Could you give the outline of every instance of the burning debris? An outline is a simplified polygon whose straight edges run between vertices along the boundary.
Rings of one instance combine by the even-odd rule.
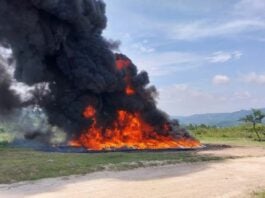
[[[137,67],[125,56],[121,54],[114,54],[111,49],[116,48],[119,42],[109,41],[102,37],[102,31],[106,28],[105,4],[100,0],[42,0],[1,0],[0,5],[0,43],[11,46],[16,63],[15,74],[15,79],[31,86],[45,84],[48,88],[41,91],[37,88],[31,98],[24,103],[30,105],[38,105],[47,114],[50,125],[57,126],[67,132],[70,145],[83,147],[94,150],[127,148],[144,149],[181,148],[199,147],[200,143],[191,137],[184,131],[173,125],[165,113],[157,109],[155,99],[157,95],[155,87],[149,85],[149,80],[147,72],[138,72]],[[31,133],[26,138],[42,137],[37,133]],[[0,92],[10,99],[16,95],[10,95]],[[6,105],[1,101],[0,107]]]
[[[148,75],[144,72],[138,74],[136,66],[125,56],[120,54],[116,54],[116,66],[118,70],[124,72],[125,87],[118,97],[121,100],[114,99],[109,101],[111,107],[115,107],[113,120],[105,128],[102,124],[100,120],[102,116],[94,106],[88,105],[82,115],[87,119],[91,120],[92,124],[88,129],[85,129],[83,133],[69,143],[73,146],[84,147],[89,149],[98,150],[121,149],[157,149],[180,148],[189,148],[198,147],[198,142],[190,137],[186,131],[180,129],[178,123],[169,122],[169,121],[165,114],[156,109],[154,98],[156,92],[154,88],[149,88],[144,87],[149,83]],[[142,104],[137,106],[136,104]]]
[[[89,109],[92,109],[92,107],[88,107],[84,114],[84,116],[90,119],[92,118],[93,122],[92,126],[87,129],[83,134],[76,139],[70,142],[70,145],[77,147],[83,147],[94,150],[101,150],[124,149],[157,149],[180,148],[191,148],[198,147],[198,142],[194,140],[189,136],[185,132],[184,136],[177,138],[173,135],[176,135],[169,124],[165,124],[159,134],[153,126],[143,121],[139,113],[130,113],[122,110],[117,112],[118,115],[116,119],[109,128],[102,128],[97,125],[97,120],[95,116],[90,114]]]

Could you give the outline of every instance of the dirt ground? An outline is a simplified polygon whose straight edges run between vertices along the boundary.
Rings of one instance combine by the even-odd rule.
[[[211,197],[249,197],[253,191],[265,189],[265,149],[259,148],[254,148],[234,147],[236,148],[217,149],[200,151],[200,153],[222,156],[234,156],[239,158],[216,162],[192,163],[185,163],[158,167],[140,168],[133,170],[117,172],[111,172],[107,171],[89,174],[84,176],[75,176],[50,179],[45,179],[33,182],[25,182],[8,185],[0,185],[0,197],[9,198],[18,198],[22,197],[39,198],[71,198],[75,197],[82,198],[159,198],[175,198],[179,197],[183,198],[188,197],[204,198]]]

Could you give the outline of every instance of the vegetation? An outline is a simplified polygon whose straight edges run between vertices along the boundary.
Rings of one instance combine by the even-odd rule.
[[[253,131],[255,132],[257,136],[259,141],[263,140],[261,138],[260,131],[256,129],[257,124],[261,124],[263,119],[265,118],[265,114],[260,110],[254,109],[252,109],[252,113],[240,119],[242,121],[246,123],[251,123],[253,127]],[[265,132],[263,131],[262,131],[263,135]]]
[[[27,180],[34,180],[42,178],[63,176],[67,176],[75,174],[84,174],[95,171],[104,170],[119,170],[139,167],[160,165],[167,164],[173,164],[183,162],[198,162],[216,160],[221,160],[223,158],[206,155],[201,155],[190,152],[144,152],[122,153],[99,153],[95,154],[91,153],[48,153],[30,150],[9,148],[0,148],[1,163],[0,161],[0,183],[10,183]]]
[[[205,143],[218,143],[236,145],[244,145],[261,146],[265,146],[265,142],[259,141],[257,141],[256,136],[256,135],[252,126],[253,125],[246,124],[242,125],[233,127],[219,128],[214,126],[198,125],[189,125],[187,128],[195,137]],[[261,135],[261,139],[264,139],[265,137],[262,132],[265,131],[265,126],[261,124],[257,124],[255,130],[259,131]]]
[[[265,118],[265,114],[259,110],[253,109],[251,114],[247,115],[240,119],[244,124],[237,126],[230,127],[226,127],[208,126],[204,124],[196,125],[189,124],[187,128],[195,137],[199,139],[203,142],[210,143],[223,143],[227,144],[248,145],[252,145],[265,146],[265,125],[261,121]]]
[[[20,149],[10,148],[8,144],[14,137],[14,133],[11,133],[13,127],[0,126],[0,154],[1,158],[0,165],[0,183],[10,183],[27,180],[34,180],[42,178],[63,176],[67,176],[75,174],[84,174],[95,171],[104,170],[119,170],[139,167],[160,165],[167,164],[173,164],[183,162],[196,162],[216,160],[221,160],[226,158],[203,155],[193,152],[144,152],[122,153],[100,153],[96,154],[88,153],[48,153],[30,150],[28,149]],[[265,138],[265,126],[259,123],[258,119],[253,117],[255,121],[255,127],[253,127],[253,123],[246,122],[246,124],[240,126],[221,128],[215,126],[199,125],[191,125],[187,126],[193,135],[204,143],[217,143],[243,145],[265,146],[265,142],[257,141],[256,132],[258,132],[261,140]]]
[[[254,192],[253,194],[253,198],[265,198],[265,189],[264,191],[258,192]]]
[[[9,142],[10,142],[12,138],[10,134],[11,133],[6,132],[6,129],[0,126],[0,147],[7,146]]]

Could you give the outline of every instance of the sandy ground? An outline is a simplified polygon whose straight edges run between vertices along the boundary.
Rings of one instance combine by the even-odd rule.
[[[211,154],[221,156],[239,156],[243,157],[219,162],[203,163],[186,163],[159,167],[141,168],[133,170],[117,172],[110,172],[106,171],[90,174],[83,176],[75,176],[52,179],[48,179],[32,182],[26,182],[8,185],[0,185],[0,197],[7,198],[18,198],[22,197],[39,198],[74,198],[72,197],[85,198],[175,198],[179,197],[183,198],[188,197],[204,198],[211,197],[248,197],[254,190],[265,189],[265,149],[259,148],[229,148],[221,150],[200,151],[200,153]]]

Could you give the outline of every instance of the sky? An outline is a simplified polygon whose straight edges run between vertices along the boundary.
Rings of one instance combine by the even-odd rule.
[[[265,107],[265,0],[162,0],[105,0],[107,6],[108,26],[104,33],[105,38],[121,41],[120,52],[130,57],[140,70],[146,70],[151,80],[151,84],[156,86],[159,92],[157,100],[159,108],[171,115],[187,115],[204,113],[231,112],[243,109],[258,108]]]

